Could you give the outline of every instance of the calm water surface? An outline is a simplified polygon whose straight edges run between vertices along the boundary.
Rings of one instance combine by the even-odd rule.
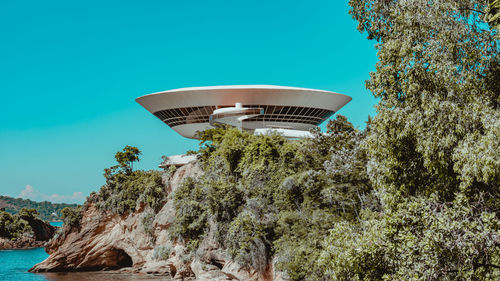
[[[0,281],[47,281],[51,280],[56,281],[88,281],[111,280],[123,281],[156,280],[171,280],[170,278],[163,276],[145,275],[109,272],[91,272],[69,273],[47,273],[39,274],[29,273],[28,270],[36,264],[44,260],[49,256],[43,248],[34,248],[36,249],[18,250],[0,250]],[[57,226],[61,226],[63,223],[50,223]]]
[[[30,281],[47,280],[42,276],[36,274],[28,273],[27,270],[37,263],[42,261],[49,256],[48,255],[43,248],[35,248],[37,249],[21,250],[0,250],[0,280],[17,280],[21,281],[28,280]]]

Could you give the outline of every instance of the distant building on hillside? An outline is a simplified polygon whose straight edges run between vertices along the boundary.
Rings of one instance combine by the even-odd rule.
[[[217,124],[226,124],[237,127],[243,130],[252,131],[256,134],[265,134],[275,131],[288,138],[302,138],[311,136],[309,130],[321,124],[351,100],[350,96],[327,91],[303,88],[263,85],[240,85],[238,86],[222,86],[183,88],[150,94],[137,98],[137,102],[182,136],[189,138],[197,138],[196,132],[212,128]]]

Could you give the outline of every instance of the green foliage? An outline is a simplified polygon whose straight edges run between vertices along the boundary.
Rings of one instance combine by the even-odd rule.
[[[197,244],[207,227],[207,217],[208,213],[206,204],[204,204],[206,198],[202,189],[193,178],[187,178],[177,190],[173,193],[174,206],[176,210],[176,219],[170,228],[171,234],[175,237],[182,237]]]
[[[66,207],[76,207],[76,204],[53,203],[46,201],[41,202],[37,202],[27,199],[14,198],[0,195],[0,206],[6,209],[4,211],[14,214],[18,213],[21,209],[25,208],[30,209],[35,209],[39,213],[38,217],[43,220],[48,221],[56,221],[61,219],[61,210]]]
[[[496,266],[500,260],[500,224],[493,213],[484,212],[474,213],[474,208],[460,198],[453,204],[443,204],[438,201],[438,195],[428,198],[412,198],[400,203],[396,211],[390,213],[379,220],[366,220],[359,225],[343,222],[336,225],[325,242],[325,247],[318,264],[328,269],[328,275],[333,280],[499,280],[500,272]]]
[[[366,149],[366,155],[359,154],[359,159],[367,158],[367,174],[376,192],[365,197],[356,220],[339,220],[331,229],[315,265],[323,275],[312,279],[351,280],[498,280],[500,276],[500,149],[500,119],[499,54],[497,31],[486,27],[483,15],[486,8],[486,1],[463,0],[459,1],[411,1],[350,0],[351,14],[359,23],[359,30],[368,32],[368,39],[377,39],[379,61],[366,86],[380,101],[377,107],[378,114],[369,124],[367,136],[360,147]],[[335,168],[329,174],[353,182],[348,171],[355,171],[362,162],[346,161],[342,155],[358,155],[354,148],[348,153],[340,152],[325,164]],[[372,199],[373,195],[380,199],[382,206]],[[344,202],[345,198],[334,196]]]
[[[351,13],[358,22],[360,31],[366,31],[369,39],[376,39],[379,61],[366,86],[380,101],[377,107],[377,116],[369,120],[366,132],[359,132],[341,116],[329,123],[327,135],[315,130],[315,139],[288,141],[278,135],[255,136],[233,129],[218,128],[203,132],[200,153],[204,174],[201,178],[191,180],[174,196],[178,219],[175,223],[176,234],[196,244],[203,238],[213,236],[238,261],[263,271],[272,256],[277,268],[294,280],[500,280],[500,81],[500,53],[498,31],[486,24],[484,14],[496,12],[496,1],[491,1],[487,12],[487,1],[468,0],[446,1],[350,0]]]
[[[107,175],[106,183],[100,190],[97,196],[97,206],[103,209],[110,211],[114,213],[123,214],[134,211],[138,205],[144,204],[149,205],[156,213],[162,207],[166,199],[164,188],[162,184],[161,172],[157,171],[134,171],[127,173],[120,172],[113,174]]]
[[[500,89],[498,81],[500,58],[499,42],[494,38],[496,31],[486,29],[482,16],[486,8],[485,1],[468,0],[454,1],[433,1],[427,4],[419,0],[406,1],[350,0],[351,13],[359,23],[359,27],[381,43],[377,45],[379,61],[366,86],[377,97],[381,99],[377,107],[378,114],[371,123],[371,133],[366,140],[370,161],[370,178],[378,189],[384,190],[389,195],[383,200],[387,204],[396,204],[400,197],[438,193],[442,200],[450,201],[460,191],[466,191],[471,196],[483,194],[492,205],[499,194],[498,183],[500,179],[500,110]]]
[[[126,146],[122,152],[118,152],[115,158],[119,162],[117,166],[113,166],[104,170],[104,175],[106,182],[98,192],[92,192],[87,198],[84,206],[68,207],[61,210],[63,219],[68,228],[56,235],[64,235],[73,227],[80,227],[82,218],[82,212],[91,206],[95,206],[101,210],[109,212],[113,214],[126,215],[134,212],[137,210],[145,210],[141,218],[142,225],[146,234],[153,238],[153,222],[155,215],[163,206],[167,198],[162,181],[162,172],[158,171],[132,171],[132,162],[139,160],[137,156],[141,153],[137,148]]]
[[[143,153],[136,147],[129,146],[127,145],[122,151],[115,154],[115,158],[118,164],[118,167],[122,169],[124,172],[128,173],[132,171],[133,167],[133,162],[140,161],[139,156],[139,155]]]
[[[274,243],[274,249],[276,253],[276,261],[278,269],[285,271],[292,280],[320,280],[324,274],[323,269],[319,267],[316,262],[323,247],[322,242],[328,234],[328,232],[335,224],[339,217],[326,209],[314,209],[306,212],[294,211],[281,211],[275,229],[277,235],[277,239]]]
[[[230,222],[229,229],[227,234],[225,243],[229,250],[229,253],[233,256],[236,261],[242,264],[248,264],[261,271],[265,269],[268,261],[267,258],[269,250],[268,248],[270,243],[268,240],[269,234],[264,223],[249,212],[241,212],[235,219]]]
[[[376,220],[363,221],[361,225],[355,223],[344,221],[338,223],[330,230],[330,234],[324,242],[325,248],[321,253],[317,263],[322,268],[326,268],[325,273],[331,280],[383,280],[383,277],[390,276],[391,269],[385,256],[382,234],[385,228],[380,221]]]
[[[23,208],[18,214],[18,216],[22,219],[26,220],[27,221],[31,221],[37,218],[39,214],[36,210],[32,208],[30,209]]]
[[[23,218],[19,215],[12,215],[8,212],[0,211],[0,237],[7,238],[7,239],[16,240],[20,238],[24,235],[32,236],[33,234],[32,228],[31,228],[27,219],[32,220],[36,218],[31,216],[36,214],[33,209],[29,210],[25,209],[22,209],[21,212],[23,214]]]
[[[82,218],[82,206],[79,206],[75,207],[67,207],[61,210],[63,220],[65,225],[74,226],[79,226]]]
[[[96,204],[99,208],[121,215],[135,211],[136,207],[146,205],[152,208],[155,213],[158,212],[166,201],[166,194],[162,182],[161,171],[132,171],[132,161],[138,161],[139,150],[134,147],[126,146],[123,151],[116,154],[116,158],[120,165],[105,169],[104,176],[106,180],[106,184],[102,186],[98,193],[96,193],[89,197],[89,201]]]
[[[204,237],[212,236],[241,264],[251,265],[258,270],[265,270],[272,255],[276,256],[278,268],[285,270],[295,281],[306,277],[321,276],[321,270],[314,265],[323,246],[321,242],[326,237],[336,221],[341,219],[352,220],[357,218],[362,208],[378,207],[376,198],[372,195],[366,172],[366,154],[359,143],[365,134],[356,130],[342,115],[329,123],[330,128],[326,135],[318,134],[318,138],[295,141],[289,141],[279,135],[257,136],[231,128],[218,128],[204,132],[199,153],[204,173],[200,178],[186,180],[173,194],[176,218],[171,228],[173,236],[184,238],[194,249]],[[348,163],[334,157],[340,152]],[[345,175],[338,176],[343,171],[349,172]]]
[[[157,246],[153,251],[153,259],[156,260],[168,260],[173,250],[172,250],[171,246],[167,245],[168,246]]]
[[[149,237],[153,237],[154,232],[153,225],[154,217],[155,219],[155,214],[151,212],[144,212],[141,218],[141,223],[143,227],[144,231]]]

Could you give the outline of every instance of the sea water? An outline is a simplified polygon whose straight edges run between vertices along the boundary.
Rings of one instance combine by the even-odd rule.
[[[27,272],[31,267],[47,258],[49,256],[43,248],[35,248],[33,249],[0,250],[0,280],[17,280],[21,281],[28,280],[47,280],[43,276]],[[61,227],[63,223],[61,222],[51,222],[50,224],[54,226]]]
[[[107,280],[128,281],[151,280],[171,280],[171,278],[164,276],[144,275],[110,272],[80,272],[76,273],[72,272],[66,273],[31,273],[27,271],[36,264],[41,262],[49,256],[45,251],[44,248],[35,248],[33,249],[5,250],[0,250],[0,281],[66,281],[94,281]],[[60,226],[63,224],[56,222],[51,224],[55,226]]]
[[[0,280],[9,280],[30,281],[47,280],[43,276],[26,272],[34,265],[42,261],[48,257],[48,255],[43,248],[34,248],[36,249],[18,250],[0,250]]]

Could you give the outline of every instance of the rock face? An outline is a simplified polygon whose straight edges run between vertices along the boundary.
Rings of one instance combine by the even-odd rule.
[[[204,240],[196,254],[189,254],[183,244],[169,238],[168,229],[175,218],[175,210],[170,199],[156,215],[148,208],[141,207],[132,214],[125,216],[104,213],[91,204],[84,211],[80,227],[74,227],[62,234],[56,236],[46,245],[46,250],[50,255],[45,261],[34,266],[30,271],[35,272],[104,270],[119,269],[123,271],[132,272],[162,274],[170,277],[175,280],[247,280],[260,281],[283,280],[278,273],[274,272],[271,264],[265,272],[258,272],[251,268],[238,265],[208,237]],[[169,193],[175,190],[186,177],[198,177],[202,172],[197,163],[192,163],[179,168],[169,179],[164,179],[165,189]],[[145,230],[144,220],[152,220],[151,227]]]
[[[36,241],[47,241],[51,239],[54,235],[56,231],[57,228],[53,226],[48,223],[36,218],[32,220],[29,220],[28,222],[34,233],[34,237]]]

